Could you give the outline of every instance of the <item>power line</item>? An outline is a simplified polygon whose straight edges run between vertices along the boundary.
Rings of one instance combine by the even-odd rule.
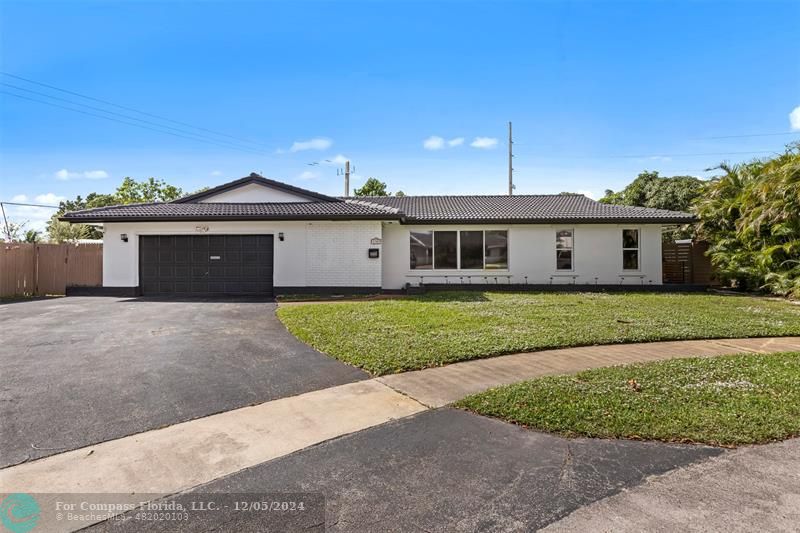
[[[540,154],[527,153],[522,155],[527,155],[531,157],[555,157],[570,158],[593,159],[618,158],[649,159],[655,158],[690,157],[713,156],[736,155],[756,154],[765,153],[776,153],[775,150],[756,150],[752,151],[724,152],[693,153],[673,154],[658,154],[636,155],[568,155],[558,154],[554,156],[544,156]]]
[[[50,95],[49,94],[2,82],[0,82],[0,85],[6,86],[16,90],[23,91],[47,98],[68,103],[74,105],[131,120],[183,133],[199,139],[206,139],[218,143],[223,143],[232,147],[255,151],[253,148],[205,136],[181,129],[151,121],[111,111],[98,107],[73,101],[71,100]]]
[[[787,132],[765,133],[750,134],[746,134],[730,135],[719,136],[701,137],[688,140],[702,140],[725,139],[737,138],[760,137],[774,136],[795,135],[800,135],[800,131],[791,131]]]
[[[108,105],[154,118],[214,134],[220,136],[227,137],[248,143],[267,147],[266,145],[244,138],[234,136],[221,132],[179,121],[133,108],[68,90],[26,78],[2,71],[0,71],[0,74],[23,81],[51,89]]]
[[[0,204],[20,206],[25,206],[45,208],[60,209],[60,207],[58,206],[46,205],[38,204],[24,203],[14,202],[0,201]]]
[[[127,125],[191,140],[203,142],[241,151],[261,155],[265,154],[252,149],[242,148],[225,144],[221,144],[225,141],[213,141],[203,138],[193,137],[159,129],[153,128],[139,124],[129,122],[102,115],[72,108],[53,103],[24,96],[5,91],[0,90],[0,94],[6,94],[14,97],[39,103],[87,115],[105,119],[114,122],[122,123]]]

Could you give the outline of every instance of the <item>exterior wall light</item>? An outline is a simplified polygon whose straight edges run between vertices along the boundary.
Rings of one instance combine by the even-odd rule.
[[[128,235],[124,233],[120,235],[121,240],[124,242],[128,242]]]
[[[278,236],[279,241],[283,242],[284,240],[284,233],[279,231]]]

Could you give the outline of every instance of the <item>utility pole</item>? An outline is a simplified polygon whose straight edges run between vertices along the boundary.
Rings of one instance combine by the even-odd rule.
[[[513,151],[512,128],[512,124],[509,120],[508,127],[508,194],[509,196],[513,195],[513,165],[512,167]]]
[[[3,203],[1,201],[0,204],[0,210],[2,210],[2,214],[5,228],[6,238],[10,241],[12,241],[10,230]]]
[[[349,192],[350,170],[350,162],[348,159],[345,163],[345,173],[344,190],[345,188],[344,195],[345,197],[349,197],[350,193]]]

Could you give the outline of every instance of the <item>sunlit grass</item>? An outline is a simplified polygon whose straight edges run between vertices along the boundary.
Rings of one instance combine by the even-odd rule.
[[[455,405],[476,412],[533,428],[569,436],[647,439],[677,442],[699,442],[726,446],[767,442],[800,435],[800,351],[771,354],[745,354],[707,358],[682,359],[589,370],[575,375],[546,377],[490,390],[464,399]]]
[[[439,292],[406,299],[298,305],[279,307],[278,316],[293,334],[314,347],[334,357],[378,375],[443,365],[453,362],[517,352],[569,346],[684,339],[793,335],[800,335],[800,307],[786,302],[761,298],[704,294],[636,293],[520,293],[494,292]]]

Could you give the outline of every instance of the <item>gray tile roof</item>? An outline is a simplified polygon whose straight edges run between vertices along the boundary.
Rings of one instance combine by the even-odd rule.
[[[368,197],[348,198],[333,198],[252,174],[244,178],[168,203],[147,203],[104,207],[66,213],[61,219],[72,222],[202,220],[399,220],[408,224],[487,223],[634,223],[682,223],[694,221],[694,216],[687,213],[645,208],[602,204],[581,195],[447,196]],[[237,203],[199,202],[214,195],[250,183],[256,183],[301,195],[312,200],[307,202],[273,203]]]
[[[682,223],[694,221],[694,216],[683,212],[637,207],[604,204],[581,195],[560,194],[556,195],[473,196],[417,196],[395,197],[363,197],[359,200],[394,208],[403,213],[407,223],[445,223],[496,222],[510,223],[521,222],[547,223],[582,222],[601,222]]]
[[[104,207],[66,213],[61,219],[72,222],[117,221],[211,220],[349,220],[353,219],[390,220],[399,220],[401,217],[397,210],[390,207],[375,205],[371,206],[361,202],[335,200],[323,202],[260,203],[146,203]]]
[[[196,202],[202,199],[208,198],[220,193],[253,183],[295,194],[306,198],[310,200],[323,201],[333,201],[335,198],[312,191],[264,177],[256,173],[251,173],[250,175],[215,187],[177,199],[172,203],[187,203]]]

